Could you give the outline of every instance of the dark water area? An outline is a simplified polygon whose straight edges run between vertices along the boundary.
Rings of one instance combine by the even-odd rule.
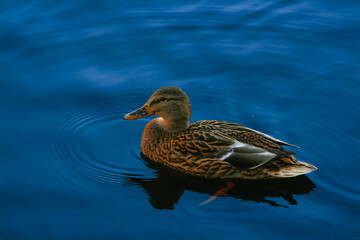
[[[266,239],[360,239],[360,234],[360,123],[360,5],[358,1],[72,1],[5,1],[0,3],[0,239]],[[301,147],[295,150],[297,159],[315,165],[319,169],[307,175],[281,181],[239,181],[229,194],[204,205],[199,205],[223,186],[222,182],[187,177],[149,162],[140,155],[141,133],[151,117],[133,121],[123,121],[123,115],[143,105],[154,90],[166,86],[178,86],[188,94],[192,105],[192,122],[200,120],[220,120],[241,124]]]

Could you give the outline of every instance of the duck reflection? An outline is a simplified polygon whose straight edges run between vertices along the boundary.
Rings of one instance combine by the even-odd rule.
[[[175,209],[175,204],[179,201],[185,190],[201,193],[209,194],[211,196],[215,194],[219,189],[225,188],[226,184],[225,180],[206,179],[184,175],[173,171],[163,166],[148,159],[142,155],[142,158],[146,161],[149,168],[157,170],[157,177],[152,179],[144,179],[134,177],[128,178],[129,183],[134,183],[140,185],[146,192],[149,196],[149,200],[152,206],[157,209]],[[316,186],[307,176],[302,175],[297,177],[292,178],[269,180],[230,180],[234,183],[234,187],[224,196],[259,203],[266,203],[272,206],[279,207],[289,207],[284,205],[279,204],[274,200],[265,199],[268,197],[275,197],[282,198],[287,201],[289,205],[297,205],[297,201],[294,199],[294,195],[309,194]]]

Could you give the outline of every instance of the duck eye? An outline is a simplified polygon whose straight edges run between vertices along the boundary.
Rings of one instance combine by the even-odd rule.
[[[164,101],[166,101],[166,99],[167,98],[163,97],[159,100]]]

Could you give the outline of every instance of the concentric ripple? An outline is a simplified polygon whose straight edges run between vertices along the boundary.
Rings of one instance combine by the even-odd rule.
[[[131,122],[131,128],[128,126],[130,122],[124,121],[123,115],[141,105],[135,106],[137,102],[130,98],[132,103],[124,103],[124,99],[129,99],[129,96],[115,95],[108,95],[105,97],[96,99],[92,98],[92,102],[96,102],[96,104],[91,104],[80,111],[70,115],[60,120],[56,125],[56,130],[50,142],[51,146],[49,149],[51,155],[49,165],[61,178],[67,181],[83,183],[90,182],[95,182],[105,184],[117,184],[123,182],[124,176],[138,176],[145,177],[153,174],[144,164],[139,154],[142,131],[145,124],[144,121]],[[138,101],[143,101],[140,97]]]

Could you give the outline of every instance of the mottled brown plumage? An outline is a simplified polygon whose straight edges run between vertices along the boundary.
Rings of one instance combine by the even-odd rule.
[[[153,94],[145,105],[139,109],[126,115],[123,119],[132,120],[151,115],[158,115],[159,117],[152,120],[145,126],[141,144],[141,149],[144,155],[156,162],[161,163],[171,168],[189,174],[209,178],[228,178],[261,179],[298,176],[316,170],[315,166],[295,160],[293,153],[284,149],[282,145],[296,147],[264,134],[237,124],[218,121],[200,121],[190,124],[191,109],[188,97],[179,87],[166,87],[158,90]]]

